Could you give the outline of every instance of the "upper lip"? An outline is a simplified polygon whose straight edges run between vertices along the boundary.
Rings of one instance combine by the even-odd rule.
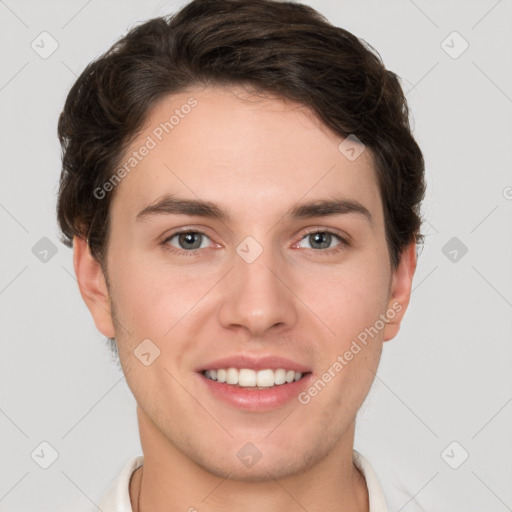
[[[256,370],[271,369],[275,370],[280,369],[293,370],[302,373],[306,373],[311,370],[304,365],[293,360],[275,355],[260,356],[240,355],[242,354],[217,359],[199,367],[196,371],[201,372],[205,370],[235,368],[240,369],[244,368]]]

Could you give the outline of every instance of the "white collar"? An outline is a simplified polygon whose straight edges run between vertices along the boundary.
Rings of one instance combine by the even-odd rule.
[[[128,460],[127,462],[101,502],[98,511],[101,512],[133,512],[129,492],[129,483],[133,472],[143,464],[144,456],[140,455]],[[378,479],[368,460],[354,449],[353,454],[354,463],[364,476],[369,495],[369,512],[388,512],[386,500]]]

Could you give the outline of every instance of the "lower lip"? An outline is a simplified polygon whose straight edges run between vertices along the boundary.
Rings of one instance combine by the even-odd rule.
[[[279,408],[297,398],[300,393],[307,387],[312,376],[311,372],[305,375],[300,380],[267,388],[259,389],[253,389],[235,386],[209,379],[200,373],[199,375],[208,390],[217,397],[228,404],[237,408],[250,411],[263,412]]]

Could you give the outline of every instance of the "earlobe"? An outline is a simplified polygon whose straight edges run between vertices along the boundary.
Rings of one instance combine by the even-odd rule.
[[[387,322],[385,327],[383,340],[388,341],[394,338],[400,329],[400,325],[409,304],[413,279],[416,268],[417,259],[416,258],[416,244],[413,242],[402,251],[399,265],[393,273],[390,296],[388,303],[388,308],[386,312]]]
[[[111,338],[115,338],[115,333],[114,324],[112,319],[108,289],[106,283],[104,274],[100,264],[92,255],[89,247],[86,241],[79,237],[75,236],[73,240],[73,264],[81,295],[88,308],[91,313],[97,329],[105,336]]]

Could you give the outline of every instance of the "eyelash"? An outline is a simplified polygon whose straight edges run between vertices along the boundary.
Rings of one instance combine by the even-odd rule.
[[[164,248],[174,254],[190,256],[196,256],[204,249],[181,250],[171,246],[168,242],[177,235],[191,233],[205,235],[208,239],[210,237],[201,231],[188,229],[190,230],[176,231],[164,239],[161,244]],[[327,229],[317,229],[306,233],[300,238],[299,243],[307,237],[319,233],[327,233],[337,238],[340,242],[339,244],[329,249],[308,249],[308,250],[321,253],[334,254],[342,250],[349,245],[348,241],[335,232]]]

